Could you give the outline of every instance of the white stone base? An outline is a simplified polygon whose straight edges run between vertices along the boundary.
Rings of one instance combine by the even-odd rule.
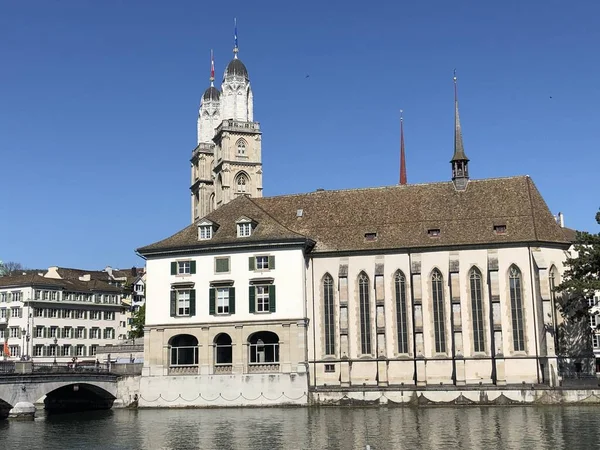
[[[305,373],[299,374],[288,374],[275,373],[267,374],[198,375],[174,376],[141,377],[138,407],[228,407],[245,406],[308,405],[308,397],[307,378]]]
[[[35,416],[36,409],[35,405],[29,402],[18,402],[9,412],[8,419],[25,420],[34,420]]]

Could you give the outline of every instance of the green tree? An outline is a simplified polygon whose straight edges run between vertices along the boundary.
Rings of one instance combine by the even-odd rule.
[[[562,294],[558,304],[561,314],[567,319],[577,320],[588,316],[590,305],[589,300],[593,298],[596,291],[600,291],[600,233],[577,232],[577,238],[573,248],[576,253],[573,257],[568,257],[565,265],[566,269],[564,275],[563,282],[555,289]],[[600,226],[600,209],[595,218]]]
[[[145,319],[145,303],[133,313],[132,318],[132,330],[129,336],[130,339],[143,337],[144,333]]]

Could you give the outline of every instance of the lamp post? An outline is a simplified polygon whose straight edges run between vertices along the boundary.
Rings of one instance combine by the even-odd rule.
[[[56,336],[55,336],[53,340],[54,344],[54,359],[53,364],[55,365],[57,364],[57,360],[56,358],[58,350],[58,348],[57,344],[58,340]]]
[[[21,329],[22,345],[21,360],[25,360],[27,351],[25,345],[25,339],[27,332],[27,330],[23,327]]]

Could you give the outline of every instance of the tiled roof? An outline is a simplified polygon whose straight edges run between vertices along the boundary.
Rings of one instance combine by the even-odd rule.
[[[451,182],[391,186],[378,188],[329,191],[320,191],[304,194],[251,199],[243,197],[226,204],[204,218],[220,225],[212,240],[198,241],[197,225],[192,225],[166,239],[137,250],[142,254],[155,251],[193,247],[207,247],[217,244],[305,238],[315,241],[314,252],[373,250],[448,247],[453,246],[528,243],[548,243],[567,246],[568,241],[529,176],[507,178],[471,180],[466,190],[458,192]],[[235,222],[241,216],[250,217],[258,223],[253,235],[247,238],[237,238]],[[506,226],[506,233],[494,232],[494,226]],[[428,230],[440,229],[439,236],[431,237]],[[365,239],[366,233],[376,233],[376,239]],[[302,216],[298,217],[297,211],[302,209]]]
[[[48,278],[35,274],[31,273],[24,275],[16,275],[4,277],[0,277],[0,288],[13,287],[25,287],[36,286],[44,287],[42,286],[52,287],[69,291],[84,292],[104,292],[121,293],[121,288],[100,280],[92,280],[88,282],[82,281],[75,279],[64,279]]]
[[[108,273],[104,271],[67,268],[58,267],[57,270],[60,276],[65,279],[78,279],[83,276],[90,275],[90,280],[95,280],[110,281],[111,279]]]

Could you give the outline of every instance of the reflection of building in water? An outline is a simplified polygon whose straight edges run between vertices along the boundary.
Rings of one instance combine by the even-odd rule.
[[[530,177],[471,180],[455,96],[454,152],[451,161],[451,181],[377,188],[329,191],[261,198],[262,186],[253,175],[236,167],[255,148],[253,169],[260,169],[259,137],[246,107],[242,112],[243,126],[236,122],[237,109],[223,106],[221,111],[234,111],[232,117],[221,115],[211,153],[197,158],[212,158],[214,181],[202,181],[192,187],[193,196],[203,186],[217,197],[215,203],[194,202],[194,223],[172,236],[137,250],[146,259],[149,283],[143,392],[151,399],[166,391],[176,379],[181,391],[207,389],[212,395],[243,395],[242,403],[261,397],[260,402],[306,401],[306,384],[314,388],[381,386],[498,385],[529,383],[557,384],[557,359],[555,349],[555,308],[550,282],[560,280],[568,242]],[[224,83],[246,86],[248,74],[235,58],[226,71]],[[226,89],[210,98],[223,102]],[[225,133],[243,133],[224,140]]]

